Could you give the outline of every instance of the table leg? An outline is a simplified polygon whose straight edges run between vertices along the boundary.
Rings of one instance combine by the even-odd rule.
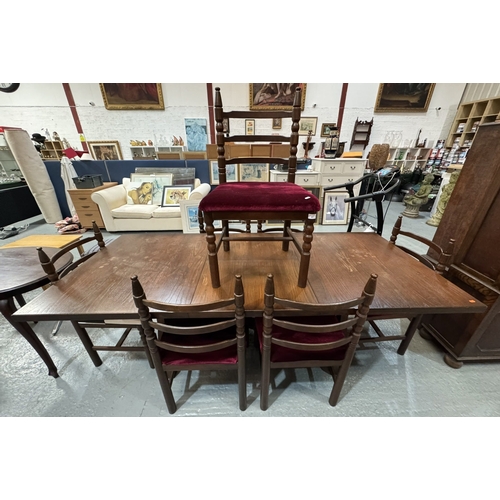
[[[0,311],[10,324],[29,342],[44,362],[49,370],[49,375],[55,378],[59,377],[56,367],[45,347],[35,333],[27,323],[23,322],[14,322],[11,318],[12,314],[17,310],[15,306],[13,298],[10,297],[6,299],[0,299]]]
[[[402,340],[397,352],[400,355],[404,355],[417,329],[421,323],[423,315],[420,315],[413,318],[410,322],[405,334],[405,338]]]

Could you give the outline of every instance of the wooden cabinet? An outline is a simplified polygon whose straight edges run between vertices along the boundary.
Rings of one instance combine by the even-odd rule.
[[[452,148],[454,145],[462,148],[471,147],[473,141],[475,137],[480,125],[494,122],[500,119],[500,97],[487,99],[461,104],[459,107],[446,142],[446,147]]]
[[[447,279],[463,289],[488,306],[487,312],[480,314],[448,314],[431,316],[424,319],[423,330],[441,344],[448,351],[444,360],[451,366],[458,368],[465,361],[488,360],[500,360],[500,260],[499,256],[500,238],[500,123],[492,123],[480,126],[454,189],[433,239],[438,244],[443,247],[451,237],[456,240],[453,255],[453,264],[445,275]],[[432,258],[434,253],[428,252]]]
[[[62,141],[44,141],[44,147],[41,151],[42,159],[45,160],[57,160],[62,158],[64,149],[65,149]]]
[[[79,218],[82,227],[87,228],[92,228],[92,221],[94,220],[97,224],[99,228],[105,228],[98,206],[91,198],[91,194],[96,191],[108,188],[117,184],[117,182],[105,182],[102,186],[86,189],[72,189],[68,190],[72,201]]]

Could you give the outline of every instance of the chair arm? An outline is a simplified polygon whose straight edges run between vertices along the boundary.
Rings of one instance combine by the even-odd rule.
[[[200,200],[202,199],[210,192],[211,188],[210,184],[206,183],[201,183],[197,188],[192,191],[189,197],[189,200]]]

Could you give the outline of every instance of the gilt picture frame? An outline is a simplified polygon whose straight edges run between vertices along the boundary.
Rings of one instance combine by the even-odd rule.
[[[299,130],[298,135],[301,136],[307,136],[311,130],[311,132],[313,137],[316,133],[317,123],[318,118],[316,117],[302,117],[299,122]]]
[[[293,102],[296,88],[301,88],[302,92],[301,97],[301,110],[304,110],[307,84],[303,83],[249,83],[249,104],[251,110],[286,110],[291,111],[293,108]]]
[[[104,103],[106,109],[111,110],[165,110],[161,84],[159,83],[99,83]]]
[[[121,149],[118,141],[87,141],[90,153],[95,160],[123,160]]]
[[[374,110],[376,112],[427,112],[436,83],[380,83]]]

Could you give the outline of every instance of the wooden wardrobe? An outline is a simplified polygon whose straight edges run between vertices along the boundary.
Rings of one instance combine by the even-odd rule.
[[[481,314],[462,314],[429,316],[425,318],[421,332],[424,337],[426,333],[439,342],[448,351],[444,358],[446,363],[455,368],[460,368],[464,361],[500,360],[500,122],[480,126],[433,240],[443,247],[450,237],[456,240],[451,268],[444,276],[488,306],[488,310]]]

